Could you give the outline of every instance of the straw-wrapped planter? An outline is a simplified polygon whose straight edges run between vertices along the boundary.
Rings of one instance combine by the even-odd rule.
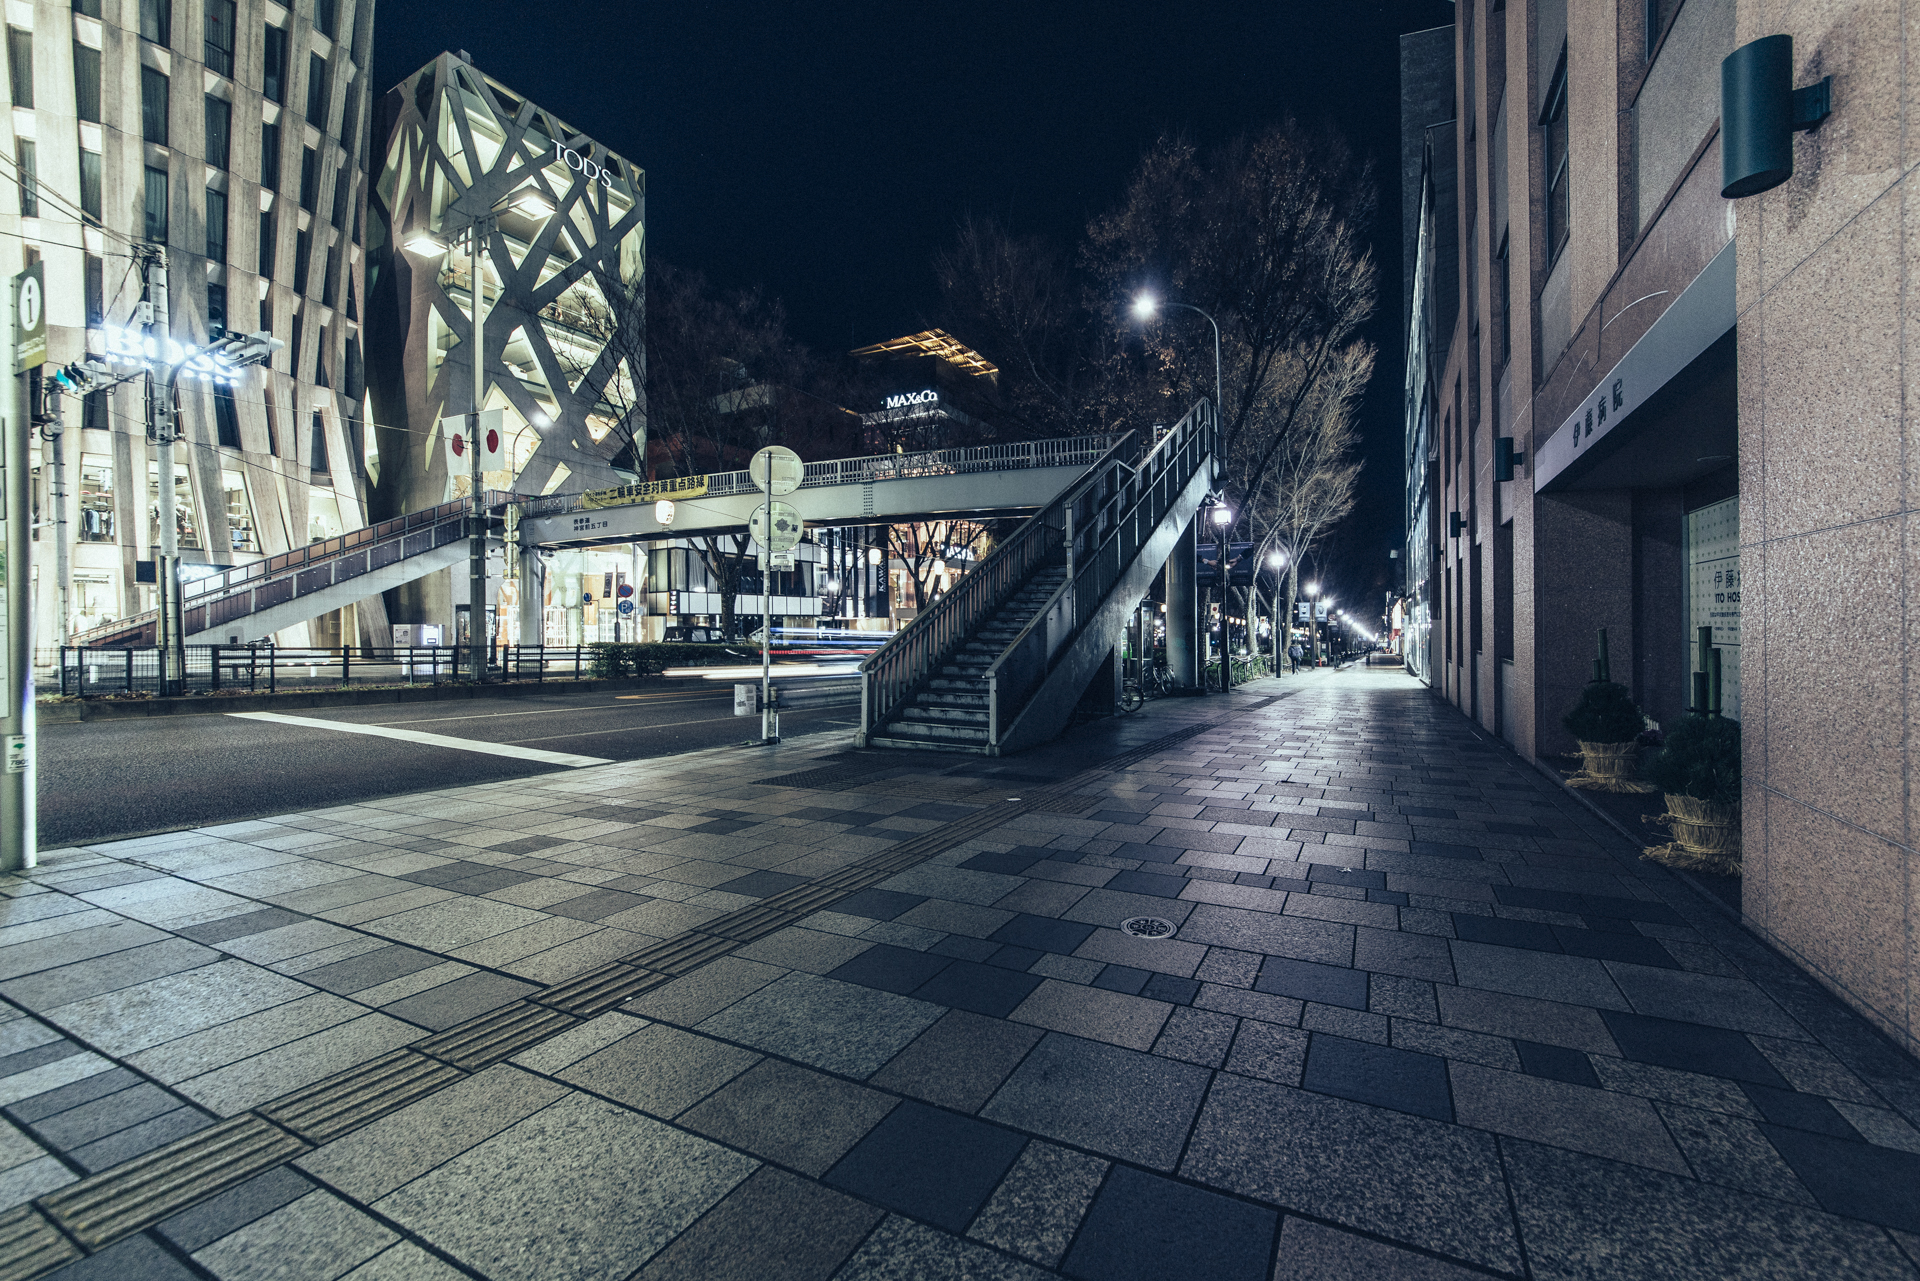
[[[1594,680],[1584,688],[1580,702],[1563,719],[1563,726],[1576,738],[1582,759],[1582,768],[1567,777],[1569,786],[1618,793],[1647,793],[1656,789],[1638,779],[1638,739],[1646,721],[1626,688],[1606,680]]]
[[[1673,867],[1733,876],[1741,875],[1740,740],[1738,723],[1723,717],[1691,715],[1667,737],[1663,750],[1650,762],[1645,773],[1665,796],[1668,812],[1644,821],[1664,828],[1673,839],[1667,844],[1646,849],[1642,857]]]

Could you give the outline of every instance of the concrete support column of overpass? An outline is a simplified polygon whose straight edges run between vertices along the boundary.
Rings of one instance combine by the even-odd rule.
[[[519,581],[519,634],[522,645],[544,645],[544,620],[543,615],[545,566],[536,548],[524,546],[518,552],[517,574]]]
[[[1199,606],[1199,594],[1196,588],[1196,522],[1190,522],[1181,534],[1166,564],[1166,649],[1169,671],[1176,688],[1194,690],[1201,689]]]

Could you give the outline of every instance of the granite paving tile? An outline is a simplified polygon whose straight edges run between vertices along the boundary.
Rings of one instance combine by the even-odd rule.
[[[1057,1033],[1048,1033],[980,1111],[982,1116],[1068,1144],[1164,1171],[1172,1170],[1211,1076],[1204,1068]]]
[[[398,1235],[375,1219],[325,1191],[314,1190],[195,1251],[192,1258],[224,1281],[267,1281],[287,1276],[290,1260],[314,1281],[331,1281],[400,1240]]]
[[[1073,1237],[1110,1166],[1103,1160],[1037,1140],[1028,1143],[1014,1166],[968,1229],[968,1236],[1046,1266],[1056,1266]]]
[[[1278,1221],[1277,1213],[1245,1202],[1124,1166],[1115,1168],[1089,1211],[1064,1265],[1068,1274],[1126,1281],[1156,1281],[1167,1276],[1202,1276],[1220,1281],[1267,1281]]]
[[[690,1027],[766,986],[783,975],[780,968],[735,956],[722,957],[623,1006],[625,1011],[636,1016]]]
[[[863,1079],[875,1072],[942,1014],[940,1007],[914,999],[806,973],[791,972],[700,1022],[700,1031],[847,1076]]]
[[[637,1273],[636,1281],[712,1281],[719,1278],[751,1278],[760,1281],[826,1281],[884,1215],[880,1209],[779,1169],[762,1167]]]
[[[1398,1281],[1462,1281],[1486,1275],[1480,1271],[1296,1217],[1288,1216],[1282,1226],[1272,1281],[1361,1281],[1365,1278],[1394,1278]]]
[[[758,1054],[661,1024],[654,1024],[640,1029],[556,1073],[564,1081],[665,1119],[673,1118],[759,1061]]]
[[[890,1215],[866,1240],[841,1270],[834,1274],[834,1281],[1044,1281],[1054,1275],[969,1241],[897,1215]]]
[[[955,1232],[964,1231],[1027,1143],[1022,1135],[997,1125],[909,1100],[892,1109],[824,1175],[831,1186]]]
[[[977,1112],[1043,1035],[1038,1029],[958,1010],[945,1014],[869,1079],[873,1085],[961,1112]]]
[[[1449,1071],[1456,1118],[1461,1124],[1682,1175],[1691,1173],[1653,1106],[1643,1099],[1595,1088],[1457,1062]]]

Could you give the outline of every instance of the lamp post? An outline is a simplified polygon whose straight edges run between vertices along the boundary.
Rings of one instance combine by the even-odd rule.
[[[530,217],[543,218],[555,212],[552,202],[536,188],[520,187],[476,213],[463,209],[473,194],[471,190],[449,206],[443,218],[442,235],[464,231],[469,240],[472,381],[468,436],[471,472],[471,518],[469,608],[470,679],[477,684],[485,681],[486,667],[482,644],[485,619],[486,577],[486,525],[479,431],[484,389],[484,283],[481,267],[481,243],[495,228],[498,214],[510,208]],[[448,252],[449,243],[423,230],[414,233],[404,242],[407,250],[426,257]],[[445,220],[457,220],[451,228]]]
[[[1216,555],[1220,576],[1220,648],[1222,671],[1222,693],[1231,693],[1231,622],[1229,616],[1229,595],[1230,577],[1228,561],[1229,529],[1232,519],[1232,512],[1223,501],[1213,507],[1212,516],[1216,534]]]
[[[1214,403],[1216,416],[1224,414],[1221,398],[1222,390],[1221,365],[1221,344],[1219,326],[1212,315],[1199,307],[1184,303],[1168,301],[1163,305],[1193,311],[1207,319],[1213,328],[1216,376],[1216,392]],[[1152,318],[1163,304],[1152,293],[1144,292],[1137,296],[1133,305],[1133,312],[1137,319],[1144,321]]]

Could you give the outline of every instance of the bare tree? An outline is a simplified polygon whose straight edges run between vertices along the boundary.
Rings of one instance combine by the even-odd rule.
[[[905,566],[914,587],[916,610],[923,610],[932,604],[937,566],[950,560],[962,555],[976,561],[985,553],[991,541],[986,525],[964,520],[942,520],[888,526],[889,555]]]

